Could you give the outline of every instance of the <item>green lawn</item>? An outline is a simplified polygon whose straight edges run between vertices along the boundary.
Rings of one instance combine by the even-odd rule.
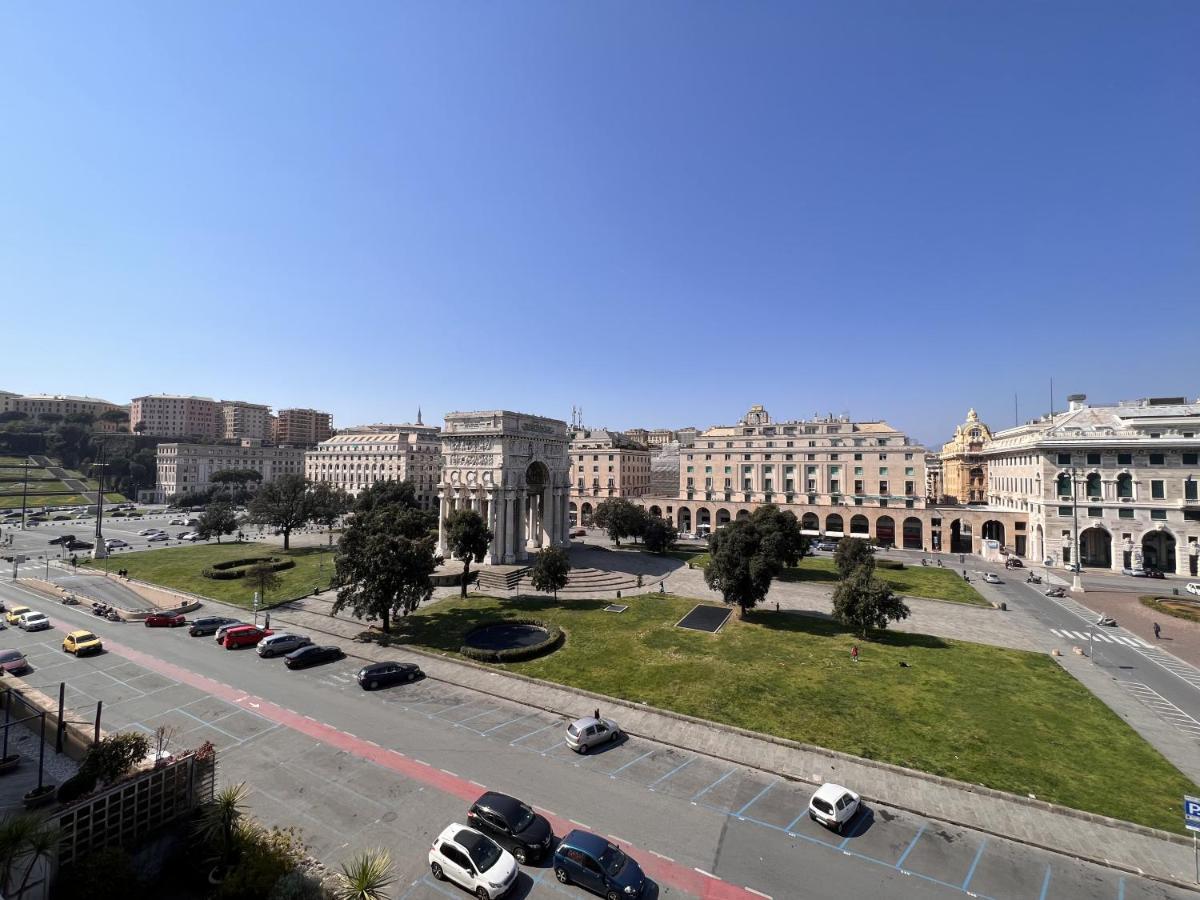
[[[849,659],[854,638],[823,618],[786,613],[754,612],[744,623],[731,619],[717,636],[688,631],[673,626],[697,601],[653,595],[625,598],[630,608],[620,615],[601,611],[607,600],[562,601],[528,597],[505,601],[473,594],[465,603],[455,597],[431,605],[404,620],[413,644],[455,654],[465,633],[480,620],[535,615],[560,624],[568,634],[564,648],[540,659],[501,667],[531,676],[921,770],[1181,833],[1179,795],[1197,789],[1136,733],[1047,656],[912,634],[886,633],[880,642],[860,643],[860,663]]]
[[[295,559],[295,567],[278,573],[281,580],[281,586],[264,599],[268,604],[309,594],[316,587],[327,588],[333,572],[333,552],[325,548],[294,548],[285,553],[275,544],[226,542],[222,544],[188,546],[121,554],[117,557],[120,567],[128,569],[132,577],[150,582],[191,592],[251,609],[254,588],[246,580],[216,580],[203,577],[201,571],[214,563],[233,559],[266,556]],[[103,561],[88,560],[84,565],[104,567]]]

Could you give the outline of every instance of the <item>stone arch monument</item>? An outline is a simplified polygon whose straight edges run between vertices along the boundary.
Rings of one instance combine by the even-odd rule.
[[[569,437],[566,421],[501,410],[495,411],[446,414],[441,440],[442,456],[439,486],[439,553],[446,556],[444,522],[453,510],[470,508],[480,513],[495,537],[483,562],[492,565],[522,563],[543,547],[568,545]]]

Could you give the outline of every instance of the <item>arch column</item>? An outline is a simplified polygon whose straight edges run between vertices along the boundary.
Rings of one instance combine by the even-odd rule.
[[[445,490],[440,490],[438,494],[439,502],[438,525],[438,536],[437,551],[438,555],[445,556],[445,520],[448,515],[448,499]]]
[[[523,488],[516,492],[513,504],[513,530],[510,538],[512,562],[517,562],[524,559],[526,554],[525,537],[525,532],[527,521],[527,510],[528,502],[527,493]]]
[[[487,525],[493,536],[489,546],[487,562],[493,565],[501,562],[503,553],[503,518],[499,496],[500,492],[493,487],[489,493],[489,498],[487,504]]]
[[[1182,576],[1190,576],[1190,559],[1189,554],[1190,546],[1187,540],[1187,536],[1184,534],[1176,538],[1175,549],[1175,574]]]

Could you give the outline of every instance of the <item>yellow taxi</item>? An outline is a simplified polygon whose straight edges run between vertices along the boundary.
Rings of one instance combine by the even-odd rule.
[[[6,620],[9,625],[17,625],[20,618],[24,614],[32,611],[28,606],[14,606],[9,609],[6,614]]]
[[[63,640],[62,648],[64,652],[73,653],[77,656],[101,652],[103,648],[101,640],[95,635],[85,630],[78,630],[69,633]]]

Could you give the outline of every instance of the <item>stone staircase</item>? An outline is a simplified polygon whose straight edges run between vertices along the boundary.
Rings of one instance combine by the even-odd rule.
[[[573,568],[570,572],[567,585],[558,593],[591,594],[603,592],[638,592],[637,576],[627,573],[606,571],[592,568]],[[516,590],[535,592],[528,575],[524,574],[520,579]],[[641,590],[649,590],[653,580],[653,576],[648,576]]]
[[[527,582],[530,570],[529,566],[488,566],[478,570],[473,589],[483,592],[492,591],[515,591],[523,580]]]

